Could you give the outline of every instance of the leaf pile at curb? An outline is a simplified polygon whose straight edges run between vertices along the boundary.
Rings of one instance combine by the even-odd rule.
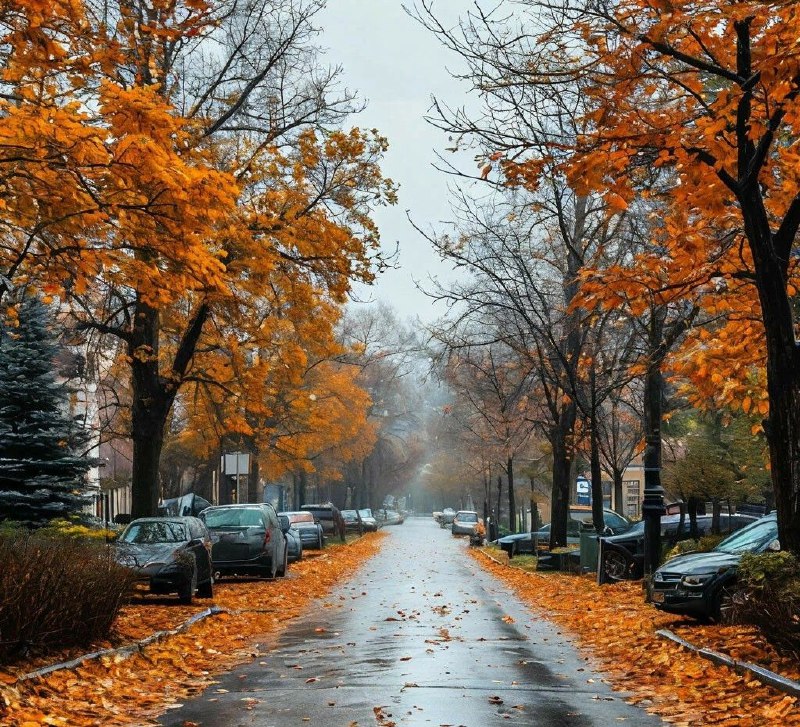
[[[472,555],[481,561],[482,566],[515,590],[522,600],[543,617],[557,624],[575,636],[609,678],[613,688],[630,693],[629,700],[671,723],[688,727],[701,724],[725,727],[755,727],[800,725],[800,700],[765,686],[755,679],[742,676],[690,653],[656,635],[657,629],[668,628],[695,645],[704,646],[763,665],[793,679],[800,679],[800,666],[778,657],[754,628],[739,626],[703,626],[681,617],[660,612],[644,601],[641,582],[628,582],[598,586],[593,576],[579,576],[557,573],[531,573],[497,563],[477,552]]]
[[[35,681],[15,686],[4,684],[19,675],[43,664],[17,664],[13,674],[0,674],[0,723],[6,727],[34,727],[44,725],[55,727],[113,726],[153,724],[152,719],[167,707],[201,691],[212,682],[214,676],[261,653],[255,639],[282,631],[289,619],[301,615],[315,598],[323,595],[347,578],[379,549],[383,533],[369,534],[352,545],[324,551],[322,555],[291,565],[287,578],[270,581],[263,580],[223,581],[215,587],[213,603],[237,613],[224,614],[197,623],[191,629],[145,648],[143,652],[126,659],[110,657],[87,663],[76,669],[57,672]],[[143,638],[155,631],[172,629],[211,604],[202,600],[192,607],[159,602],[127,605],[117,623],[114,645]]]

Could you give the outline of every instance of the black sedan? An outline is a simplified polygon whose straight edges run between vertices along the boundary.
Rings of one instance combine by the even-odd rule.
[[[770,514],[722,540],[712,551],[688,553],[671,559],[655,571],[650,588],[650,598],[656,607],[665,611],[700,618],[724,619],[725,613],[730,607],[736,582],[738,565],[743,554],[780,550],[776,515]]]
[[[645,528],[644,521],[639,521],[624,533],[603,538],[601,567],[606,578],[613,581],[627,579],[640,579],[643,575]],[[684,521],[684,527],[679,534],[680,515],[666,515],[661,518],[661,529],[662,541],[669,549],[676,543],[690,538],[688,516]],[[756,521],[755,516],[723,513],[720,517],[720,528],[723,533],[731,533]],[[697,519],[697,527],[699,535],[706,535],[711,532],[712,515],[699,515]]]
[[[221,575],[237,575],[258,574],[272,578],[285,576],[288,562],[288,549],[286,537],[273,507],[268,503],[215,506],[207,508],[199,515],[210,531],[213,544],[212,553],[213,569]]]
[[[195,517],[155,517],[137,519],[129,523],[115,543],[115,557],[117,562],[135,571],[140,581],[147,584],[151,593],[158,594],[176,593],[182,603],[191,603],[195,592],[202,598],[211,598],[213,594],[213,578],[210,535],[202,522]]]

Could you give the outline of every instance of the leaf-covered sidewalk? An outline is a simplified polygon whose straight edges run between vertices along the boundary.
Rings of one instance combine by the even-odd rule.
[[[0,674],[0,723],[9,727],[36,727],[43,725],[74,727],[89,725],[141,725],[151,723],[151,718],[190,695],[199,692],[213,680],[213,676],[246,659],[261,656],[257,640],[279,631],[289,619],[300,615],[316,597],[323,596],[375,553],[379,547],[382,533],[368,535],[349,545],[328,548],[319,556],[291,565],[288,578],[275,580],[223,581],[216,586],[213,604],[232,611],[200,621],[187,631],[147,647],[140,653],[128,658],[105,657],[85,664],[76,669],[56,672],[44,678],[17,684],[12,683],[16,677],[44,664],[44,660],[30,661]],[[139,640],[157,631],[172,629],[212,604],[202,601],[191,607],[176,605],[164,600],[157,603],[137,603],[125,608],[116,625],[113,643],[96,644],[97,649]],[[76,654],[62,654],[46,659],[48,664],[72,657]]]
[[[483,566],[511,587],[535,611],[577,637],[595,662],[608,674],[610,683],[616,688],[630,693],[630,700],[670,722],[688,727],[702,724],[729,727],[748,727],[800,725],[800,700],[764,686],[761,682],[716,665],[656,635],[657,630],[667,628],[695,645],[708,647],[739,659],[754,662],[794,679],[800,679],[800,666],[789,659],[780,659],[755,629],[739,626],[700,625],[691,620],[660,612],[644,602],[641,583],[629,582],[598,586],[594,577],[552,573],[532,573],[497,563],[474,550]]]

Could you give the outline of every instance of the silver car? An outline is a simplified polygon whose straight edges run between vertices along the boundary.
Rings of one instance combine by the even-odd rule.
[[[221,575],[242,575],[254,573],[272,578],[285,576],[288,559],[287,539],[272,505],[266,503],[213,506],[202,511],[200,515],[211,535],[213,565],[215,572]]]
[[[451,530],[453,535],[471,535],[475,534],[479,521],[477,512],[473,511],[458,511],[455,516],[452,523]]]

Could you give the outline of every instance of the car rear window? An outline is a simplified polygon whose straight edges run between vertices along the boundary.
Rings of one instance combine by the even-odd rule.
[[[232,527],[241,527],[262,526],[263,522],[261,514],[257,509],[249,508],[228,508],[224,509],[206,511],[204,514],[207,527],[211,528]]]
[[[476,513],[469,513],[463,512],[465,513],[459,513],[457,516],[460,522],[477,522],[478,518]]]
[[[312,524],[314,521],[314,517],[312,513],[308,512],[301,513],[293,513],[288,516],[291,523],[311,522]]]

